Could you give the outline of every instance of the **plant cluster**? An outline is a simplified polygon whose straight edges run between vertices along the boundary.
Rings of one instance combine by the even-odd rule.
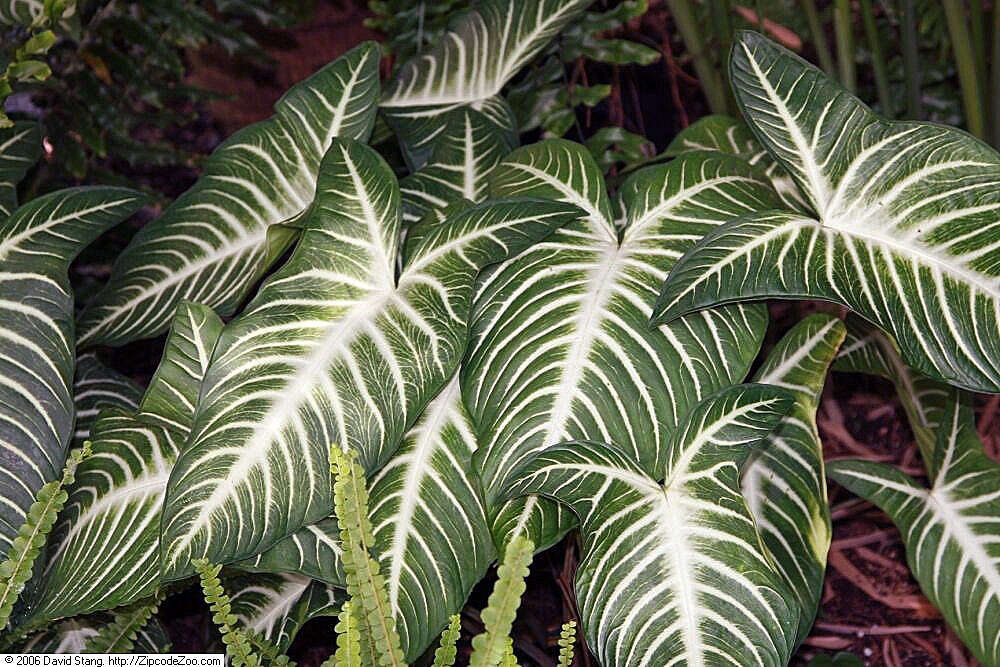
[[[39,127],[18,121],[0,136],[0,444],[0,647],[13,650],[163,650],[165,641],[154,615],[162,599],[198,581],[234,665],[289,664],[288,647],[306,620],[327,616],[338,647],[325,665],[455,664],[461,611],[473,587],[498,560],[498,573],[469,662],[481,667],[518,664],[511,633],[533,554],[578,529],[584,554],[573,585],[579,611],[552,640],[562,666],[584,645],[604,665],[785,665],[809,632],[819,608],[831,531],[827,477],[885,509],[902,531],[913,575],[980,663],[1000,666],[1000,466],[986,456],[972,423],[970,392],[1000,393],[1000,154],[960,130],[928,123],[886,121],[820,70],[755,32],[735,32],[727,77],[740,118],[709,116],[679,134],[661,163],[634,169],[613,189],[590,147],[555,136],[517,147],[530,115],[515,100],[522,69],[567,43],[588,44],[586,24],[627,16],[587,13],[589,0],[484,0],[461,14],[428,45],[420,40],[383,86],[378,44],[364,42],[285,93],[271,118],[237,132],[211,154],[198,181],[141,230],[118,258],[102,291],[75,313],[67,266],[84,246],[147,203],[136,191],[108,186],[62,189],[18,205],[16,185],[41,151]],[[898,387],[928,471],[929,487],[882,463],[823,460],[815,413],[830,368],[884,376]],[[159,366],[145,389],[110,370],[91,351],[167,334]],[[769,318],[762,299],[823,299],[856,313],[846,320],[822,313],[803,318],[756,364]],[[409,170],[401,179],[371,142],[378,117],[393,131]]]

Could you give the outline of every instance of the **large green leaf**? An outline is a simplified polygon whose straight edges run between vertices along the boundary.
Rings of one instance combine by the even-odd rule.
[[[73,434],[73,402],[71,392],[75,366],[73,338],[73,305],[67,273],[69,263],[81,249],[108,228],[130,215],[145,202],[139,193],[117,188],[72,188],[36,198],[0,222],[0,461],[0,559],[7,551],[40,487],[60,477],[68,445]]]
[[[281,653],[285,652],[302,626],[312,618],[337,615],[347,595],[343,592],[300,575],[253,573],[225,579],[224,586],[229,595],[233,613],[237,618],[242,629],[247,629],[267,641]]]
[[[838,460],[827,465],[830,477],[853,492],[877,505],[889,515],[902,534],[910,567],[922,589],[973,654],[983,665],[1000,665],[1000,465],[986,455],[976,432],[971,408],[964,404],[965,398],[956,392],[951,395],[940,423],[931,472],[930,489],[891,466],[860,460]]]
[[[816,412],[827,372],[846,333],[844,324],[833,316],[818,314],[804,319],[783,337],[755,375],[755,382],[781,387],[791,392],[796,400],[791,411],[767,437],[759,451],[754,452],[741,477],[741,490],[775,566],[795,596],[801,611],[797,641],[802,641],[810,631],[820,602],[832,529],[825,482],[822,446],[816,424]]]
[[[101,409],[107,407],[118,407],[127,410],[137,409],[143,393],[143,388],[124,375],[104,365],[95,352],[87,352],[77,357],[73,396],[75,411],[75,430],[73,438],[73,446],[80,446],[90,438],[91,428]]]
[[[937,439],[938,428],[947,405],[948,389],[946,385],[923,376],[906,365],[900,357],[895,343],[882,332],[857,318],[852,317],[848,322],[848,333],[834,366],[835,370],[864,373],[880,376],[891,381],[895,387],[899,399],[905,411],[912,431],[925,462],[933,462],[933,453]]]
[[[478,294],[470,351],[463,368],[463,390],[481,441],[476,458],[499,545],[505,543],[510,530],[527,529],[539,549],[557,540],[570,524],[552,515],[555,506],[549,501],[523,500],[498,505],[498,495],[520,463],[535,452],[568,439],[614,442],[650,472],[662,466],[663,445],[687,410],[702,397],[743,379],[757,351],[766,325],[766,313],[758,306],[700,313],[662,328],[647,325],[660,283],[686,247],[719,223],[779,203],[766,180],[740,159],[717,154],[687,155],[669,164],[642,170],[627,181],[617,196],[624,229],[616,229],[602,175],[585,147],[563,140],[549,140],[514,151],[493,173],[493,195],[539,196],[576,204],[588,215],[488,274]]]
[[[465,105],[484,112],[501,127],[516,126],[512,111],[497,97],[505,84],[567,24],[582,13],[593,0],[485,0],[457,17],[444,37],[428,52],[415,56],[402,65],[388,85],[380,106],[397,134],[412,170],[424,164],[444,127],[443,112]]]
[[[335,140],[320,169],[316,198],[297,247],[287,264],[267,281],[243,315],[226,326],[203,387],[192,438],[172,473],[163,521],[162,566],[168,581],[189,574],[193,557],[226,563],[251,557],[330,513],[331,495],[328,454],[331,442],[357,451],[366,470],[375,471],[388,461],[408,428],[454,372],[464,352],[474,281],[481,268],[516,252],[579,215],[575,206],[525,199],[491,202],[448,217],[446,224],[431,220],[409,230],[402,272],[395,278],[400,220],[399,187],[389,167],[373,150],[350,140]]]
[[[7,128],[0,128],[0,222],[17,208],[17,187],[27,170],[31,168],[40,156],[42,147],[40,127],[34,122],[18,122]]]
[[[761,145],[754,137],[746,125],[734,118],[722,115],[710,115],[699,120],[676,135],[665,151],[665,156],[674,157],[690,151],[716,151],[739,156],[763,171],[768,177],[785,206],[791,210],[806,212],[810,210],[801,193],[787,172]]]
[[[406,658],[413,662],[437,638],[451,616],[462,609],[471,590],[496,557],[477,477],[471,470],[471,458],[477,442],[461,398],[459,384],[456,376],[426,408],[392,459],[374,476],[369,485],[370,518],[374,531],[374,553],[380,564]],[[339,585],[346,584],[340,560],[339,533],[336,518],[327,518],[285,539],[253,562],[253,569],[302,572]]]
[[[405,223],[415,223],[429,213],[441,214],[450,204],[464,200],[480,203],[486,196],[488,187],[487,177],[500,161],[516,144],[516,134],[509,128],[501,128],[483,114],[468,107],[464,107],[448,112],[444,131],[438,139],[426,165],[400,182],[403,206],[403,219]]]
[[[312,200],[319,163],[335,135],[366,140],[373,126],[379,88],[378,75],[379,48],[373,42],[360,45],[288,91],[275,106],[275,115],[233,135],[210,156],[196,184],[167,208],[160,217],[142,229],[115,262],[109,283],[79,316],[79,345],[120,344],[165,332],[177,305],[183,298],[210,307],[224,316],[233,313],[262,275],[283,252],[294,232],[274,225],[301,215]]]
[[[768,213],[742,219],[720,228],[694,247],[674,268],[657,304],[655,322],[667,321],[702,307],[742,300],[778,297],[825,299],[845,305],[894,336],[907,363],[926,375],[978,391],[1000,392],[1000,296],[1000,155],[960,130],[926,123],[884,121],[816,68],[755,33],[741,33],[733,52],[731,76],[740,106],[755,135],[792,176],[817,216]]]
[[[188,433],[191,414],[184,415],[184,409],[191,410],[210,356],[223,324],[209,309],[183,302],[178,306],[160,365],[136,412],[110,407],[102,411],[90,434],[93,454],[79,466],[65,507],[50,536],[48,557],[39,587],[32,596],[32,622],[115,608],[154,594],[158,586],[159,525],[168,476]]]
[[[568,504],[580,518],[584,554],[574,583],[587,644],[604,666],[661,665],[786,665],[793,647],[799,612],[793,596],[770,563],[739,488],[739,468],[755,445],[779,424],[794,402],[787,391],[766,385],[735,385],[704,400],[693,409],[665,445],[663,463],[655,475],[650,475],[631,457],[611,445],[573,441],[544,450],[517,472],[511,493],[541,493]]]

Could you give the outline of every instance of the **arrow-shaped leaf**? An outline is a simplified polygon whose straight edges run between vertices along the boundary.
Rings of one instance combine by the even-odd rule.
[[[664,447],[665,461],[656,477],[649,475],[628,455],[609,445],[571,441],[543,451],[518,472],[511,493],[542,493],[570,506],[581,519],[584,555],[574,583],[587,642],[602,665],[786,665],[793,646],[799,611],[792,595],[765,556],[755,525],[739,491],[739,468],[755,445],[779,424],[792,405],[792,397],[784,390],[764,385],[736,385],[702,401],[689,414]]]
[[[41,486],[59,478],[73,430],[73,402],[71,393],[75,364],[73,337],[73,304],[67,275],[68,265],[78,252],[109,227],[134,213],[145,201],[139,193],[117,188],[74,188],[55,192],[30,201],[0,223],[0,414],[0,455],[5,463],[0,470],[0,557],[7,553],[11,540],[25,519],[26,513]]]
[[[582,13],[593,0],[487,0],[458,16],[448,32],[428,52],[415,56],[402,65],[388,85],[380,106],[399,137],[411,170],[424,164],[444,127],[443,112],[461,106],[470,106],[495,119],[498,127],[517,127],[512,112],[498,96],[505,84],[567,24]]]
[[[647,321],[660,283],[682,251],[712,227],[759,208],[777,206],[777,199],[765,180],[741,159],[715,154],[687,155],[667,165],[645,169],[629,179],[617,196],[625,227],[620,233],[613,223],[603,177],[585,147],[563,140],[550,140],[516,150],[493,172],[493,194],[500,196],[535,196],[573,203],[588,214],[485,276],[478,297],[470,351],[463,368],[463,391],[481,440],[476,460],[499,545],[507,541],[508,530],[530,529],[528,536],[541,549],[558,539],[570,524],[558,522],[552,502],[531,500],[498,505],[498,492],[512,481],[511,473],[533,453],[568,439],[613,442],[651,472],[661,467],[663,446],[686,411],[702,397],[745,377],[766,325],[766,314],[758,307],[700,313],[665,327],[650,328]]]
[[[65,508],[56,523],[49,542],[49,555],[39,586],[32,598],[32,623],[117,607],[154,594],[160,582],[158,564],[160,516],[169,474],[188,433],[193,405],[210,356],[223,324],[209,309],[182,302],[177,309],[162,360],[136,412],[111,407],[102,411],[90,434],[92,454],[78,469]]]
[[[183,299],[208,306],[222,315],[232,314],[256,282],[281,255],[293,237],[292,232],[273,226],[300,215],[312,200],[319,163],[334,136],[364,139],[372,132],[379,87],[378,76],[379,48],[371,41],[357,47],[288,91],[275,106],[275,116],[238,132],[221,145],[206,162],[200,179],[156,220],[144,227],[115,262],[109,283],[86,308],[79,320],[79,345],[120,344],[165,332],[178,303]]]
[[[445,225],[433,220],[410,229],[401,276],[394,277],[400,220],[398,185],[389,167],[373,150],[350,140],[335,140],[321,167],[315,201],[296,250],[286,265],[266,282],[245,313],[226,327],[205,380],[191,440],[173,471],[163,519],[163,571],[168,581],[190,573],[192,557],[227,563],[257,555],[303,527],[328,516],[332,504],[327,449],[331,442],[357,451],[366,470],[375,471],[389,460],[407,429],[453,373],[464,353],[474,281],[480,269],[518,251],[579,215],[576,207],[545,201],[509,200],[480,205],[449,217]]]
[[[995,240],[1000,218],[1000,155],[961,131],[933,124],[884,121],[816,68],[754,33],[741,33],[731,63],[733,85],[744,116],[759,140],[794,178],[817,218],[769,212],[730,223],[707,236],[678,263],[665,283],[654,319],[661,323],[703,307],[742,300],[778,297],[826,299],[847,306],[894,336],[907,363],[923,374],[977,391],[1000,392],[1000,338],[992,334],[1000,327],[1000,244]]]
[[[467,107],[448,112],[444,129],[426,165],[400,182],[403,206],[403,221],[411,225],[431,212],[440,214],[451,204],[464,200],[477,203],[485,199],[488,187],[487,177],[500,161],[516,144],[517,138],[512,129],[499,127],[485,115]]]

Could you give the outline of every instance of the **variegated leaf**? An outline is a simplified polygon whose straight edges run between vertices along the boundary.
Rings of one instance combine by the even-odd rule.
[[[402,65],[388,85],[381,104],[384,114],[399,138],[411,170],[422,167],[444,127],[442,113],[460,106],[469,106],[497,119],[499,127],[516,127],[512,112],[498,96],[505,84],[567,24],[582,13],[593,0],[485,0],[459,16],[444,37],[426,53],[415,56]]]
[[[477,203],[485,199],[488,186],[487,177],[505,155],[516,146],[517,137],[513,130],[501,128],[483,114],[467,107],[448,112],[444,129],[426,165],[400,182],[404,223],[413,224],[429,213],[439,214],[455,202],[466,200]]]
[[[114,608],[154,594],[160,582],[158,568],[160,516],[169,474],[188,433],[193,403],[223,323],[209,309],[182,302],[178,307],[162,360],[136,413],[113,407],[102,411],[90,435],[93,454],[79,466],[65,508],[58,518],[49,540],[49,556],[31,603],[33,623]]]
[[[816,424],[816,413],[827,372],[846,333],[845,327],[839,319],[828,315],[817,314],[805,318],[783,337],[755,375],[755,382],[781,387],[791,392],[795,399],[791,411],[767,437],[762,447],[753,453],[741,477],[741,490],[759,530],[764,544],[778,571],[793,593],[801,611],[796,643],[801,642],[811,630],[822,594],[827,556],[831,540],[831,522],[826,490],[822,446]]]
[[[1000,392],[1000,300],[1000,154],[960,130],[926,123],[884,121],[812,65],[754,33],[741,33],[730,65],[737,99],[752,130],[772,156],[788,170],[817,216],[767,213],[736,221],[718,229],[694,247],[674,268],[657,304],[655,321],[664,322],[703,307],[742,300],[778,297],[826,299],[847,306],[892,335],[907,363],[926,375],[977,391]]]
[[[902,534],[910,567],[921,588],[977,659],[984,665],[1000,665],[1000,465],[986,455],[976,432],[971,408],[963,404],[964,398],[954,391],[941,418],[933,460],[931,485],[929,489],[890,465],[860,460],[841,460],[828,463],[828,473],[831,478],[858,495],[876,504],[890,516]]]
[[[17,208],[17,186],[27,171],[33,166],[40,156],[42,145],[40,128],[35,122],[18,122],[7,128],[0,128],[0,222]]]
[[[506,542],[510,527],[544,531],[529,535],[539,549],[557,540],[570,524],[558,524],[551,501],[520,500],[507,507],[498,503],[498,492],[511,482],[511,474],[531,454],[567,439],[611,441],[651,472],[662,465],[663,445],[687,410],[702,397],[743,379],[758,349],[767,314],[758,306],[700,313],[665,327],[650,328],[648,321],[659,285],[683,250],[711,228],[729,219],[779,203],[766,181],[741,159],[717,154],[687,155],[667,165],[642,170],[627,181],[617,199],[625,220],[624,231],[615,229],[603,178],[586,147],[563,140],[550,140],[516,150],[493,172],[493,194],[538,196],[577,204],[588,216],[490,272],[479,289],[469,354],[463,367],[463,390],[481,442],[475,458],[500,545]],[[535,512],[523,511],[530,501]]]
[[[178,303],[185,299],[208,306],[225,317],[233,312],[294,237],[292,229],[275,225],[293,219],[307,209],[313,197],[319,164],[334,136],[367,139],[373,126],[378,93],[378,45],[368,42],[357,47],[291,89],[275,105],[275,116],[238,132],[221,145],[206,162],[200,179],[158,218],[142,229],[115,262],[110,281],[86,308],[79,320],[79,345],[117,345],[165,332]]]
[[[807,213],[811,210],[788,172],[775,161],[753,136],[745,124],[731,117],[722,115],[710,115],[699,120],[677,134],[665,151],[665,156],[676,157],[688,151],[716,151],[739,156],[765,173],[784,204],[788,209]]]
[[[436,640],[451,615],[460,612],[473,588],[496,557],[477,476],[471,471],[471,457],[477,442],[462,401],[456,376],[425,409],[393,457],[370,481],[370,518],[374,531],[374,554],[380,562],[406,659],[414,661]],[[335,518],[328,518],[296,533],[253,561],[252,569],[307,572],[339,585],[346,584],[340,562],[339,532]]]
[[[933,462],[933,453],[942,416],[946,408],[949,391],[946,385],[926,377],[908,367],[899,356],[898,348],[890,338],[879,330],[857,318],[852,317],[848,321],[847,337],[841,349],[834,367],[835,370],[876,375],[890,380],[896,388],[897,395],[905,411],[912,431],[925,462]]]
[[[108,228],[134,213],[145,201],[141,194],[118,188],[72,188],[36,198],[0,222],[0,462],[0,559],[4,556],[41,486],[60,477],[73,429],[72,385],[75,367],[73,336],[73,301],[67,275],[68,265],[80,250]]]
[[[137,408],[144,389],[126,376],[103,364],[95,352],[87,352],[77,357],[73,396],[75,411],[75,430],[73,438],[73,446],[78,447],[90,438],[91,428],[101,409],[107,407],[117,407],[127,410],[133,410]]]
[[[655,475],[648,474],[632,457],[605,443],[569,442],[542,451],[515,474],[511,493],[541,493],[568,505],[580,517],[584,552],[574,584],[588,646],[604,666],[663,665],[744,665],[781,667],[789,661],[800,614],[793,596],[765,555],[756,527],[739,490],[739,468],[755,445],[777,426],[794,402],[787,391],[766,385],[736,385],[698,403],[664,446],[663,464]]]
[[[312,618],[337,615],[347,596],[344,592],[300,575],[255,573],[229,577],[224,582],[224,587],[230,597],[232,613],[236,615],[241,629],[245,629],[264,639],[281,653],[286,651],[302,626]]]
[[[88,641],[97,636],[101,628],[110,620],[102,615],[88,617],[80,617],[61,621],[52,625],[32,637],[16,650],[21,653],[38,654],[80,654],[86,652]],[[160,622],[153,617],[138,631],[131,653],[152,654],[169,652],[171,646],[167,633]]]
[[[288,263],[268,280],[243,315],[226,326],[205,380],[191,440],[172,473],[163,521],[162,566],[168,581],[190,574],[192,557],[227,563],[257,555],[300,529],[329,515],[332,500],[327,449],[332,442],[357,450],[367,471],[377,470],[390,459],[408,428],[453,373],[464,353],[474,280],[482,267],[516,252],[579,215],[576,207],[545,201],[509,200],[480,205],[449,217],[445,225],[433,220],[409,230],[402,272],[396,279],[397,238],[400,230],[399,188],[389,166],[372,150],[354,141],[335,139],[321,167],[314,206],[303,224],[302,238]]]

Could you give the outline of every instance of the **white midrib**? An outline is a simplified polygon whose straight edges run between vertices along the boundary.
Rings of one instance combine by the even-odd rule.
[[[823,210],[830,198],[829,186],[820,166],[815,162],[813,149],[797,124],[784,101],[773,87],[765,72],[761,69],[754,55],[746,44],[741,44],[746,56],[760,84],[765,91],[778,114],[781,118],[798,151],[805,172],[808,178],[819,210]]]
[[[596,335],[596,329],[600,326],[603,311],[615,287],[614,274],[617,268],[620,249],[617,243],[609,243],[588,276],[588,291],[580,297],[582,305],[577,317],[574,329],[578,334],[567,353],[555,394],[556,398],[547,421],[545,438],[541,447],[546,448],[563,440],[567,423],[572,412],[572,408]]]
[[[943,525],[977,569],[979,574],[987,584],[989,595],[1000,600],[1000,564],[991,557],[981,539],[966,523],[964,517],[951,506],[952,500],[947,492],[939,488],[935,488],[926,494],[927,501],[932,507],[936,516],[940,518]],[[938,574],[935,572],[931,575],[937,578]],[[943,479],[945,474],[938,476]]]
[[[88,340],[99,333],[111,321],[115,320],[121,312],[132,310],[139,303],[147,299],[152,295],[162,293],[171,287],[186,280],[206,268],[231,256],[239,254],[250,248],[260,246],[267,238],[268,227],[265,226],[234,243],[222,246],[214,252],[171,273],[168,277],[140,290],[127,301],[118,306],[103,309],[104,315],[79,337],[77,345],[82,345]],[[210,306],[215,304],[204,304]]]
[[[685,521],[671,496],[673,492],[668,489],[663,492],[657,521],[666,541],[672,547],[662,551],[670,581],[668,588],[677,596],[679,609],[678,613],[682,627],[682,638],[687,667],[704,667],[704,647],[698,627],[698,607],[696,591],[693,583],[697,576],[690,564],[687,553],[690,548],[687,542]]]
[[[449,384],[427,408],[414,449],[409,456],[408,468],[401,488],[399,492],[400,504],[393,519],[393,530],[391,548],[385,555],[389,562],[388,588],[391,609],[396,610],[401,581],[401,575],[413,517],[418,503],[420,489],[431,460],[440,443],[439,435],[454,413],[453,409],[454,401],[460,394],[460,384],[457,374]]]
[[[4,260],[8,254],[24,241],[36,235],[47,231],[51,228],[71,220],[80,220],[92,214],[123,206],[134,200],[136,197],[124,197],[82,210],[75,210],[69,214],[54,218],[36,226],[30,226],[21,232],[0,241],[0,261]]]
[[[223,478],[219,479],[212,493],[201,505],[182,536],[173,547],[173,554],[181,554],[193,540],[196,534],[210,522],[212,514],[231,496],[234,488],[267,459],[271,447],[290,419],[309,398],[334,359],[349,346],[361,329],[396,296],[395,290],[376,290],[355,305],[347,316],[331,327],[306,358],[302,359],[295,373],[285,382],[280,401],[269,406],[265,415],[243,444],[241,455]]]
[[[763,376],[759,377],[754,381],[764,384],[773,384],[783,381],[788,373],[799,366],[802,360],[812,355],[818,342],[824,339],[828,332],[839,323],[840,319],[832,319],[806,341],[799,346],[794,352],[783,359],[780,364]]]

